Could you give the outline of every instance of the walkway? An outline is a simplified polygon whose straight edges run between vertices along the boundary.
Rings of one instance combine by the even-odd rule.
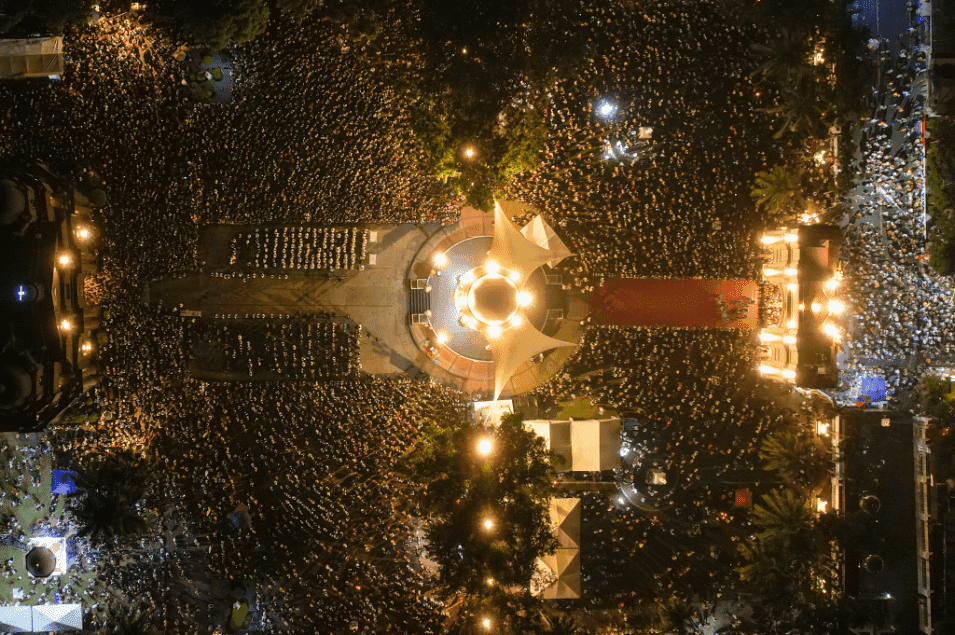
[[[368,245],[370,260],[361,271],[341,271],[327,278],[320,274],[306,276],[301,273],[277,274],[273,277],[216,277],[209,271],[152,283],[145,300],[200,313],[205,318],[264,314],[268,316],[325,311],[346,316],[363,326],[361,349],[362,371],[372,374],[389,376],[417,370],[428,362],[427,357],[412,339],[407,322],[408,288],[408,265],[428,236],[424,229],[412,224],[368,226],[377,239]],[[201,258],[207,262],[216,262],[228,239],[243,228],[232,226],[228,228],[211,228],[203,234],[200,249]]]

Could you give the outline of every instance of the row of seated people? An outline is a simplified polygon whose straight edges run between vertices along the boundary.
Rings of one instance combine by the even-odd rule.
[[[361,264],[367,255],[368,230],[356,228],[332,228],[301,226],[284,226],[282,227],[258,228],[252,231],[239,233],[231,243],[230,265],[240,264],[250,268],[312,270],[329,270],[361,268]]]
[[[227,322],[204,320],[193,323],[191,348],[195,352],[206,350],[207,355],[196,354],[197,359],[205,359],[210,370],[243,374],[253,377],[260,373],[272,372],[288,379],[314,380],[355,375],[360,368],[359,353],[359,338],[361,327],[328,320],[319,320],[309,317],[287,321]]]

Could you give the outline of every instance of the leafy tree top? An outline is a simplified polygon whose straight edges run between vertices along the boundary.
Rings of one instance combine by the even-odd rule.
[[[470,422],[458,426],[432,427],[426,433],[426,439],[409,456],[409,472],[413,480],[424,486],[419,503],[426,518],[430,554],[440,565],[442,579],[447,590],[463,589],[469,592],[488,593],[488,578],[495,580],[495,586],[526,585],[532,575],[536,558],[553,551],[556,545],[549,517],[549,501],[555,474],[551,454],[547,452],[543,439],[524,428],[520,414],[504,418],[498,428],[486,428]],[[490,440],[492,451],[484,456],[478,450],[481,439]]]

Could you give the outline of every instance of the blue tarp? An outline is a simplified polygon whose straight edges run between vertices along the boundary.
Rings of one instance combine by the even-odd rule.
[[[886,397],[886,382],[884,377],[864,377],[861,379],[860,394],[868,396],[873,402],[885,401]]]
[[[54,469],[52,472],[52,494],[66,495],[74,493],[77,489],[75,480],[78,475],[76,472],[68,470],[60,470]]]

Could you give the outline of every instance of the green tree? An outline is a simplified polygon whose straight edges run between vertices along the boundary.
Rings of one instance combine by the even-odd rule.
[[[780,429],[765,438],[759,452],[759,457],[764,463],[764,469],[777,473],[782,480],[795,486],[807,493],[813,493],[823,485],[829,473],[831,462],[828,449],[821,438],[800,427],[792,426]]]
[[[90,16],[94,0],[10,0],[0,5],[0,34],[19,34],[26,35],[38,31],[43,33],[58,34],[69,24]]]
[[[813,73],[814,69],[809,63],[811,51],[811,40],[802,33],[785,27],[780,30],[776,39],[766,44],[757,42],[751,45],[752,49],[765,59],[752,75],[772,81],[780,86],[785,87],[798,83],[806,76]]]
[[[950,382],[936,376],[925,374],[920,381],[920,391],[923,411],[929,416],[937,418],[944,424],[952,421],[955,417],[955,396],[952,392]]]
[[[804,187],[802,182],[805,172],[802,168],[792,168],[785,166],[776,166],[768,171],[763,170],[757,173],[752,195],[756,200],[756,206],[764,211],[771,219],[781,220],[815,208],[814,204],[808,200],[804,193]]]
[[[105,635],[153,635],[159,632],[149,621],[150,608],[143,603],[136,603],[130,606],[123,603],[116,602],[111,604],[107,612],[104,631]]]
[[[102,544],[141,534],[149,527],[137,505],[145,496],[149,489],[151,468],[145,457],[130,450],[120,450],[95,459],[87,469],[81,471],[78,485],[83,495],[76,499],[73,514],[80,526],[79,535],[89,537],[93,542]]]
[[[460,426],[434,427],[427,432],[427,440],[416,447],[408,458],[409,473],[424,489],[421,499],[427,527],[428,551],[439,565],[443,585],[449,592],[460,589],[470,593],[485,593],[494,588],[517,585],[525,587],[533,574],[535,559],[557,547],[548,512],[554,472],[552,461],[541,438],[524,428],[521,416],[510,416],[495,429],[486,429],[468,422]],[[486,456],[477,452],[481,439],[490,440],[494,450]],[[487,579],[495,581],[490,587]]]
[[[265,0],[211,0],[207,2],[194,2],[190,0],[160,0],[153,10],[158,15],[170,18],[180,23],[197,41],[214,49],[223,49],[230,45],[250,41],[265,31],[268,22],[269,10]]]

